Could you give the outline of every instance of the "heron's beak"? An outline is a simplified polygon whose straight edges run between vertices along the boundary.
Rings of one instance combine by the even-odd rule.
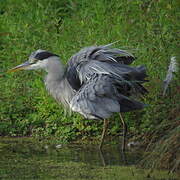
[[[26,69],[27,67],[31,65],[31,62],[30,64],[27,60],[26,62],[19,65],[7,71],[8,72],[14,72]]]

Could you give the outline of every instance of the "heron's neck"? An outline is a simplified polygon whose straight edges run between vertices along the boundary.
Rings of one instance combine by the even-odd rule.
[[[60,58],[56,58],[49,60],[48,64],[46,68],[47,74],[48,72],[47,76],[47,80],[50,81],[61,81],[63,78],[65,71],[65,67],[61,62],[59,59]]]
[[[48,73],[45,79],[45,84],[47,89],[52,96],[59,102],[60,102],[65,105],[68,106],[69,103],[72,98],[73,94],[73,90],[70,85],[65,76],[65,68],[63,64],[59,61],[53,63],[49,65],[48,66],[47,71]]]

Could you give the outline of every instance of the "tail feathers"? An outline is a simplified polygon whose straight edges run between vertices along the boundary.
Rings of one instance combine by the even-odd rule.
[[[148,77],[146,73],[146,67],[143,65],[139,66],[137,66],[136,69],[137,70],[136,79],[143,82],[147,82],[149,80],[145,80],[146,77]]]
[[[128,111],[138,110],[142,109],[147,106],[146,104],[139,102],[135,100],[133,100],[125,96],[121,95],[120,94],[119,100],[120,108],[120,112],[130,112]]]
[[[148,92],[145,87],[144,88],[142,84],[145,82],[146,82],[150,81],[145,79],[148,77],[146,73],[146,67],[143,65],[140,66],[137,66],[134,70],[133,72],[132,70],[131,78],[130,83],[131,81],[131,88],[132,86],[131,91],[132,89],[131,94],[132,95],[139,94],[144,95],[148,93]]]
[[[141,95],[145,95],[149,92],[148,91],[144,86],[139,83],[136,83],[136,89]]]

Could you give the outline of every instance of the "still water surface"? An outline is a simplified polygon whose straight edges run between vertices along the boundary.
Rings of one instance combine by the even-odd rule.
[[[120,146],[118,145],[106,145],[102,151],[99,151],[98,146],[96,145],[85,145],[75,144],[65,145],[57,143],[39,141],[26,138],[3,138],[1,139],[0,140],[0,149],[1,155],[8,156],[12,158],[20,157],[24,158],[28,158],[36,156],[43,159],[43,158],[47,158],[51,159],[52,158],[62,162],[70,161],[77,162],[89,163],[90,164],[100,166],[104,166],[104,162],[107,165],[131,165],[135,164],[141,159],[142,155],[143,154],[138,151],[130,152],[127,151],[126,156],[126,162],[123,155],[120,150]]]
[[[45,141],[41,141],[35,140],[28,138],[0,138],[0,179],[126,179],[130,179],[137,180],[144,179],[148,174],[141,170],[133,170],[129,168],[138,163],[142,157],[142,153],[138,152],[126,152],[126,161],[122,154],[118,145],[105,145],[103,152],[99,151],[96,145],[80,145],[78,144],[64,145],[57,142]]]

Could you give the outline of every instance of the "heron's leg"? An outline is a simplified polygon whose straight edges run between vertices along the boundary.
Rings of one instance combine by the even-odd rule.
[[[108,125],[108,120],[106,119],[104,119],[103,130],[101,138],[101,141],[99,147],[100,151],[103,145],[104,139],[104,138],[106,134]]]
[[[125,150],[126,138],[127,130],[127,126],[120,112],[119,115],[122,122],[123,128],[123,136],[122,149],[123,153]]]

